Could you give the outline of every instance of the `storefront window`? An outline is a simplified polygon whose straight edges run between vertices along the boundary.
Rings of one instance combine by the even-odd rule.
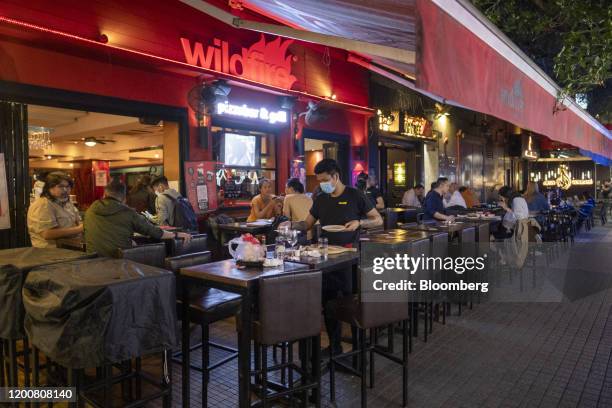
[[[274,188],[276,177],[276,148],[274,135],[265,133],[227,128],[213,127],[214,143],[213,153],[216,163],[216,181],[220,206],[226,206],[247,205],[255,195],[259,194],[259,185],[263,178],[273,181]]]

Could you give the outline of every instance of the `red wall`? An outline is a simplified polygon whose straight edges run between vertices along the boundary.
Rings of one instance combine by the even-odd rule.
[[[178,65],[111,49],[103,45],[89,44],[48,33],[42,33],[12,26],[0,21],[0,80],[10,81],[186,108],[186,94],[198,82],[201,71],[186,69]],[[182,36],[208,45],[215,37],[231,42],[232,52],[238,52],[241,46],[248,47],[259,40],[261,34],[232,28],[205,15],[178,1],[152,2],[142,0],[120,1],[91,1],[59,0],[54,2],[5,0],[0,5],[0,15],[95,40],[103,33],[109,37],[109,44],[149,53],[185,62],[180,40]],[[346,51],[330,49],[330,64],[323,63],[325,47],[295,41],[288,50],[295,56],[291,73],[298,78],[292,89],[322,96],[337,95],[338,100],[364,106],[368,104],[368,71],[346,61]],[[320,130],[350,135],[353,145],[366,145],[367,119],[363,114],[334,109],[328,121],[318,126]],[[279,184],[284,183],[289,171],[289,159],[293,150],[292,131],[288,128],[280,138],[279,147]],[[211,153],[198,147],[195,115],[190,111],[190,160],[210,160]],[[231,97],[247,97],[255,104],[275,100],[277,96],[234,87]],[[305,100],[295,108],[298,113],[305,105]]]

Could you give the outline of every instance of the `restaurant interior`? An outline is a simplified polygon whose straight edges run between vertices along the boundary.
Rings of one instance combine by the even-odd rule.
[[[165,175],[177,188],[180,171],[179,170],[178,123],[157,120],[153,118],[142,118],[37,105],[28,105],[28,136],[30,143],[29,168],[32,186],[36,180],[43,179],[48,172],[60,170],[71,175],[75,183],[71,199],[84,211],[96,199],[101,197],[104,186],[113,178],[117,178],[126,184],[129,192],[141,175]]]

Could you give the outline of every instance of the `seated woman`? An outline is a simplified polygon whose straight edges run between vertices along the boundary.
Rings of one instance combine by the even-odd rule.
[[[536,182],[532,181],[528,182],[525,194],[523,195],[528,205],[529,211],[538,212],[546,211],[550,210],[550,206],[547,199],[543,194],[539,192],[539,188]]]
[[[529,218],[529,211],[527,203],[523,197],[508,186],[504,186],[499,189],[500,205],[506,212],[497,230],[492,232],[496,239],[505,239],[512,236],[517,221]]]
[[[251,211],[247,221],[248,222],[256,221],[258,219],[265,219],[274,217],[280,215],[282,208],[282,199],[275,197],[272,193],[272,182],[267,179],[260,179],[260,193],[253,198],[251,202]]]
[[[56,239],[75,237],[83,232],[83,226],[77,209],[70,201],[70,193],[74,184],[69,176],[60,172],[52,172],[47,175],[41,196],[35,200],[29,208],[27,218],[28,229],[33,247],[43,248],[50,247],[56,247]]]
[[[313,200],[304,193],[304,187],[298,178],[292,178],[287,181],[285,190],[286,196],[284,200],[282,214],[288,218],[292,222],[296,222],[305,221],[313,204]],[[307,234],[308,239],[311,239],[312,232],[309,230]]]

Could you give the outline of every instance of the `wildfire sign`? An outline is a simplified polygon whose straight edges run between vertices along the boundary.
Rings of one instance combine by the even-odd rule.
[[[230,53],[230,42],[214,38],[212,44],[206,46],[200,42],[192,42],[184,37],[180,39],[187,64],[193,65],[241,77],[247,79],[285,89],[291,89],[297,78],[291,72],[294,56],[288,53],[288,48],[294,40],[283,40],[279,37],[267,43],[262,33],[259,41],[247,48],[241,46],[241,53]]]

